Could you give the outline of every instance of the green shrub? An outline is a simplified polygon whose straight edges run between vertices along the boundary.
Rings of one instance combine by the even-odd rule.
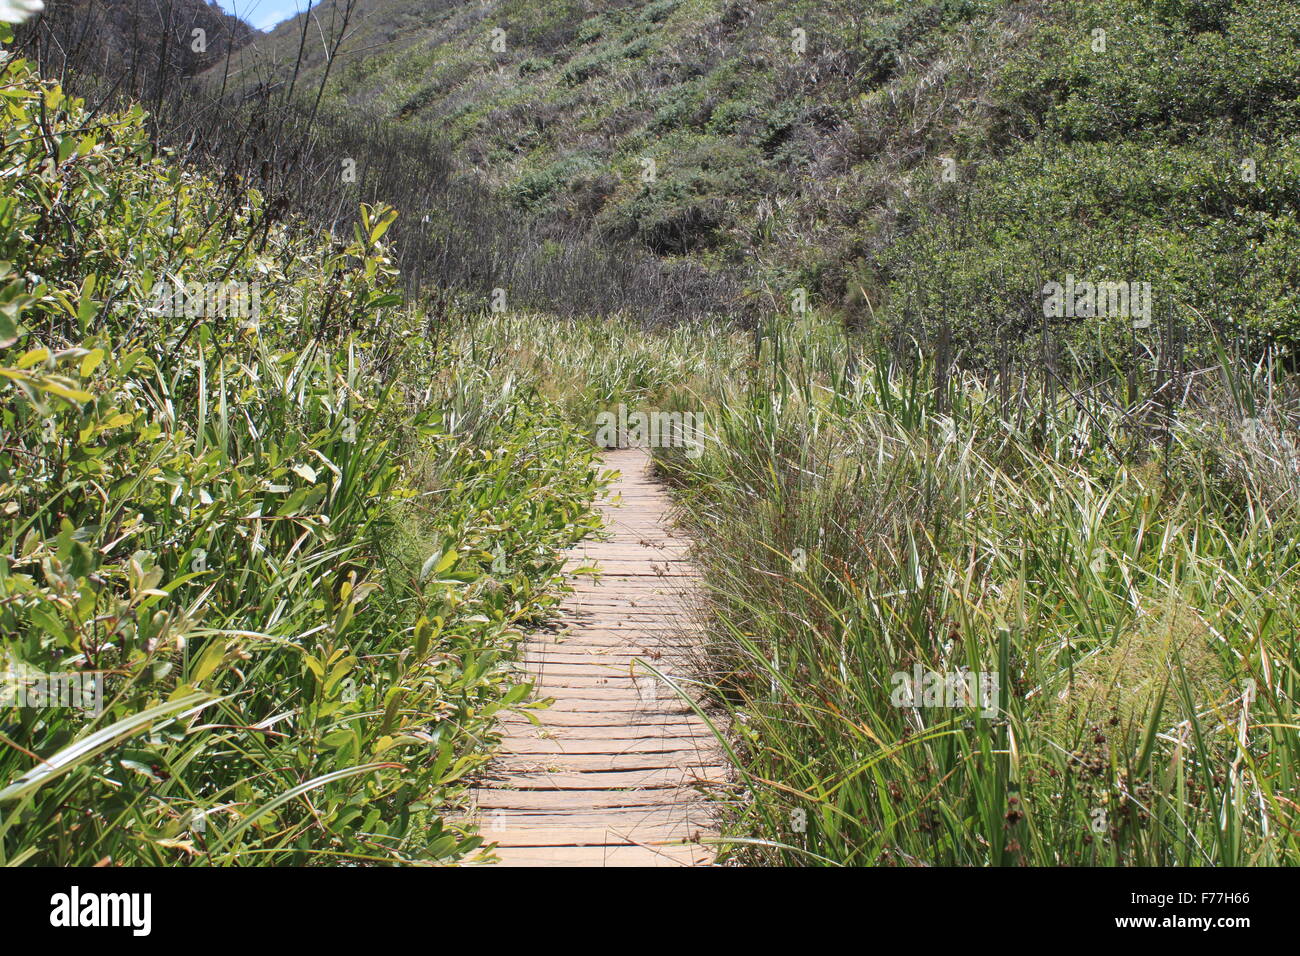
[[[512,203],[524,209],[537,210],[552,200],[556,193],[567,190],[572,184],[585,177],[600,172],[600,167],[588,156],[569,156],[560,159],[543,168],[523,173],[507,190],[507,195]]]
[[[480,845],[471,827],[447,818],[460,808],[465,776],[489,755],[496,712],[522,703],[529,689],[507,666],[521,628],[544,612],[560,581],[557,551],[587,531],[595,477],[589,443],[528,392],[475,371],[496,357],[424,341],[423,317],[402,307],[384,235],[396,213],[366,208],[352,239],[320,237],[278,217],[257,192],[236,198],[152,152],[140,109],[97,118],[11,57],[0,75],[6,174],[0,181],[0,376],[8,394],[0,412],[0,659],[8,684],[0,701],[0,863],[281,863],[454,861]],[[13,696],[32,674],[97,675],[103,709],[67,708]],[[249,282],[257,308],[212,310],[191,295],[174,315],[158,285]]]

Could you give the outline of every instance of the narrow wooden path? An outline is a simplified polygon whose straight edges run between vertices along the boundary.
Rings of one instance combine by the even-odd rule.
[[[717,832],[708,799],[700,792],[725,780],[716,741],[705,722],[643,663],[675,676],[685,673],[684,658],[691,649],[690,610],[695,571],[685,559],[686,543],[667,526],[668,495],[649,473],[650,458],[642,449],[605,452],[605,466],[621,473],[600,505],[608,529],[607,540],[584,542],[569,554],[568,567],[599,566],[601,578],[580,577],[562,607],[560,632],[537,633],[525,644],[524,665],[535,677],[535,698],[555,700],[549,708],[538,712],[540,727],[518,716],[507,720],[501,754],[475,798],[482,832],[502,864],[520,866],[669,866],[709,864],[714,852],[700,840]]]

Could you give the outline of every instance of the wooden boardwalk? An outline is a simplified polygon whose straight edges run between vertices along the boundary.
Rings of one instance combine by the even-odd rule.
[[[535,677],[535,699],[554,698],[553,706],[538,712],[540,727],[513,715],[507,720],[501,754],[475,796],[482,834],[502,864],[520,866],[658,866],[705,865],[713,860],[712,848],[699,841],[717,832],[704,791],[726,779],[715,739],[705,722],[642,662],[675,676],[684,673],[683,658],[691,649],[689,612],[696,573],[685,559],[686,543],[667,527],[668,496],[649,473],[649,456],[640,449],[605,452],[605,466],[621,473],[600,506],[608,529],[607,540],[584,542],[569,554],[569,568],[598,565],[601,578],[580,577],[562,607],[560,632],[537,633],[525,644],[524,665]]]

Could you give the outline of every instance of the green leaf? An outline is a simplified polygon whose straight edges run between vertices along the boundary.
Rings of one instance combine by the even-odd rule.
[[[82,286],[77,312],[78,325],[83,335],[89,328],[91,323],[98,311],[98,307],[93,297],[95,292],[97,277],[93,272],[85,277]],[[100,354],[101,360],[103,354],[102,350],[96,349]],[[89,373],[83,372],[83,379]]]
[[[315,789],[343,779],[401,766],[390,762],[376,762],[348,768],[313,778],[286,791],[256,810],[245,815],[238,824],[220,838],[214,849],[218,851],[224,848],[256,821],[272,813],[281,806]]]
[[[422,566],[419,579],[422,584],[432,574],[440,574],[456,562],[458,554],[454,549],[446,552],[436,552],[427,559]]]
[[[90,351],[82,360],[80,368],[80,376],[84,379],[90,377],[103,360],[105,353],[102,348],[97,348]],[[129,422],[132,416],[127,415],[125,419]],[[111,425],[108,427],[116,427]]]
[[[17,364],[18,369],[23,370],[28,369],[37,364],[44,362],[49,358],[51,353],[48,348],[42,347],[38,347],[27,352],[20,357]]]
[[[16,343],[19,333],[19,327],[16,320],[15,310],[7,309],[0,305],[0,348],[6,348]]]
[[[147,729],[157,720],[172,717],[188,709],[206,707],[220,699],[201,692],[195,692],[144,710],[116,722],[62,749],[35,768],[12,782],[0,791],[0,802],[14,800],[32,793],[61,776],[84,764],[97,755],[126,739]]]

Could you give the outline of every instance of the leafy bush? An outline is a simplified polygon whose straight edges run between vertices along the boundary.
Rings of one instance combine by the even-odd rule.
[[[508,188],[507,194],[512,203],[524,209],[535,210],[551,201],[556,193],[567,189],[577,180],[600,172],[600,167],[587,156],[570,156],[558,160],[544,168],[525,173]]]
[[[520,626],[544,611],[560,580],[557,551],[590,528],[589,505],[596,481],[589,444],[525,391],[475,371],[496,357],[451,339],[426,343],[422,316],[402,307],[384,235],[396,213],[364,207],[352,239],[318,237],[286,220],[258,192],[233,196],[152,152],[140,109],[97,118],[53,84],[39,84],[26,62],[7,56],[2,73],[4,174],[0,181],[0,376],[11,396],[0,411],[0,648],[11,696],[31,673],[98,675],[104,704],[99,712],[0,698],[0,861],[7,863],[270,863],[451,861],[479,846],[471,826],[449,823],[467,774],[489,755],[496,711],[521,704],[529,689],[507,666]],[[160,286],[248,282],[260,307],[233,315],[194,305],[170,315]]]

